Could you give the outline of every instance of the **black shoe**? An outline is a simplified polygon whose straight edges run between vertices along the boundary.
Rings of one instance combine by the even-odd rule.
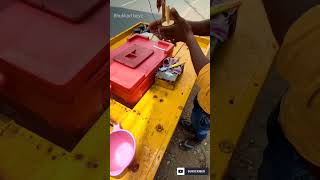
[[[202,141],[197,140],[199,139],[193,138],[189,138],[191,139],[187,139],[182,142],[179,144],[179,148],[182,150],[187,151],[194,149],[197,145],[200,145]]]
[[[186,130],[189,132],[194,134],[195,132],[195,131],[192,126],[191,124],[192,123],[184,119],[181,119],[180,121],[180,125]]]

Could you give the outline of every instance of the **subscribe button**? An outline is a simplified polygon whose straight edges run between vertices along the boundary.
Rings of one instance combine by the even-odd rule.
[[[190,168],[178,167],[177,170],[177,175],[181,176],[186,175],[208,175],[208,168]]]

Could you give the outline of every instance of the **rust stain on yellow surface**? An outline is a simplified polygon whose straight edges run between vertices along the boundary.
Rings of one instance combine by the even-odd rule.
[[[107,119],[109,119],[109,111],[106,111],[81,140],[77,146],[70,153],[60,147],[40,137],[36,134],[16,124],[16,123],[5,116],[0,115],[0,122],[7,122],[0,125],[0,131],[3,134],[0,138],[0,157],[1,161],[0,166],[0,179],[11,180],[55,180],[59,179],[64,180],[77,180],[102,179],[107,176],[103,173],[107,167],[106,151],[107,152],[106,146],[100,146],[107,143],[106,129]]]

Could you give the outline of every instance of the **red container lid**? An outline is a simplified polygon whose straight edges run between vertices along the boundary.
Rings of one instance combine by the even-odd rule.
[[[0,72],[7,80],[14,79],[20,81],[26,81],[30,83],[30,87],[25,88],[33,88],[61,100],[74,96],[91,78],[106,62],[107,52],[107,29],[106,22],[108,21],[106,11],[106,3],[104,8],[99,9],[92,17],[80,24],[72,24],[67,22],[24,3],[17,2],[12,5],[0,11],[0,22],[1,26],[0,31]],[[9,82],[18,84],[20,82]]]
[[[46,11],[70,21],[75,22],[79,22],[83,20],[100,7],[106,3],[106,0],[23,0],[23,1],[43,10]]]
[[[133,45],[123,51],[112,59],[118,62],[131,68],[135,68],[139,65],[144,61],[148,59],[154,52],[152,49],[148,49],[144,47],[140,46],[136,44],[133,44]]]
[[[153,42],[146,37],[137,34],[129,38],[127,43],[110,53],[110,78],[111,88],[120,89],[129,93],[133,91],[142,81],[153,74],[164,59],[172,52],[173,48],[173,44],[163,41]],[[132,52],[135,52],[132,58],[127,57],[132,55]]]
[[[1,11],[1,10],[6,8],[10,6],[14,3],[16,3],[14,2],[18,0],[1,0],[0,3],[0,13]]]

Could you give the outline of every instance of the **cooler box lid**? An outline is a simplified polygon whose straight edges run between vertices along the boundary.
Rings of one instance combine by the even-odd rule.
[[[16,3],[14,2],[19,0],[1,0],[0,3],[0,13],[1,11],[2,10],[8,7],[14,3]]]
[[[4,77],[8,79],[12,76],[20,81],[29,81],[31,86],[25,88],[33,88],[49,95],[53,95],[59,99],[64,99],[67,97],[72,96],[83,87],[100,68],[105,64],[107,56],[108,43],[106,22],[107,22],[106,6],[89,19],[80,24],[74,24],[66,22],[56,17],[32,7],[24,3],[18,2],[0,11],[0,22],[1,26],[0,31],[0,72]],[[18,84],[20,82],[13,82]]]
[[[150,57],[154,52],[152,49],[148,49],[144,47],[140,46],[136,44],[133,44],[132,46],[126,49],[112,59],[118,62],[131,68],[135,68],[139,65],[144,61]]]
[[[131,38],[128,39],[127,43],[116,49],[110,53],[110,78],[111,88],[114,89],[128,92],[132,91],[143,81],[147,78],[151,76],[156,70],[164,59],[172,52],[174,46],[170,43],[163,41],[154,42],[143,36],[138,34],[134,34]]]
[[[103,6],[106,2],[106,0],[23,0],[23,1],[32,5],[38,8],[51,13],[58,16],[70,21],[75,22],[79,22],[86,18],[91,14],[96,11],[99,7]]]

